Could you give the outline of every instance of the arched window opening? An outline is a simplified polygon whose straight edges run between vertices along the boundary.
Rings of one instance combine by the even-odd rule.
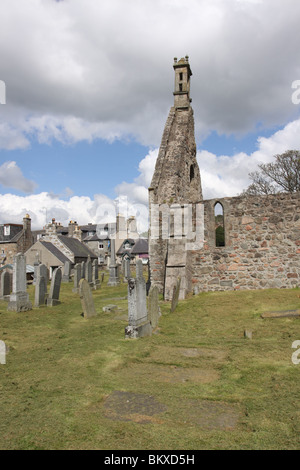
[[[190,182],[192,182],[192,180],[193,180],[195,176],[194,169],[194,165],[191,165],[190,168]]]
[[[215,227],[215,231],[216,247],[224,247],[225,245],[225,235],[224,214],[224,210],[222,204],[218,202],[217,204],[216,202],[214,209]]]

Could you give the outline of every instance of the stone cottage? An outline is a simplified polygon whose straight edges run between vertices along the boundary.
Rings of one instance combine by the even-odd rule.
[[[13,263],[14,256],[18,253],[24,254],[29,247],[33,245],[33,237],[31,229],[31,219],[28,213],[23,219],[23,224],[6,223],[0,225],[0,266]]]

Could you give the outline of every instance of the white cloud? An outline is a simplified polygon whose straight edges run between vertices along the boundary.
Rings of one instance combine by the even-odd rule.
[[[245,153],[239,153],[232,156],[217,156],[205,150],[198,151],[197,158],[201,173],[203,194],[205,199],[234,196],[241,193],[250,183],[248,174],[258,169],[258,163],[270,163],[276,154],[280,154],[290,149],[300,149],[300,119],[287,124],[283,129],[278,131],[268,138],[262,137],[258,138],[258,150],[249,155]]]
[[[0,195],[0,223],[9,222],[19,223],[27,212],[31,215],[33,228],[37,229],[42,227],[54,217],[64,225],[67,225],[70,220],[75,220],[80,224],[108,222],[113,222],[117,213],[121,213],[126,217],[133,215],[137,218],[139,231],[142,232],[148,229],[148,190],[153,174],[158,153],[158,149],[153,149],[142,159],[139,165],[139,175],[132,183],[124,182],[115,188],[119,198],[115,200],[101,194],[96,194],[93,199],[86,197],[73,196],[69,187],[65,189],[64,198],[44,192],[23,197],[10,194]],[[240,153],[230,156],[225,155],[217,156],[206,150],[198,151],[197,155],[202,181],[204,199],[235,196],[248,186],[249,182],[248,173],[256,170],[259,163],[272,161],[274,155],[293,148],[300,148],[300,119],[289,124],[268,138],[258,138],[258,150],[250,154]],[[13,172],[18,170],[14,163],[11,167]]]
[[[172,62],[174,56],[181,57],[188,53],[193,72],[191,93],[193,100],[198,135],[205,135],[213,129],[220,133],[241,133],[253,130],[258,122],[267,126],[284,125],[298,115],[298,109],[291,101],[291,83],[300,78],[300,68],[294,57],[298,57],[300,3],[293,0],[286,0],[283,9],[281,0],[249,1],[233,0],[190,0],[187,7],[186,0],[132,0],[128,3],[121,0],[106,0],[99,2],[92,0],[77,0],[58,2],[51,0],[31,0],[25,3],[11,0],[1,7],[0,51],[1,65],[1,79],[5,81],[7,90],[6,105],[1,107],[0,127],[6,125],[9,130],[4,140],[0,139],[1,148],[25,148],[34,135],[39,142],[48,142],[54,139],[67,143],[100,138],[111,140],[131,136],[148,145],[158,145],[168,109],[172,105],[173,77]]]
[[[32,193],[36,187],[36,183],[24,177],[24,176],[21,170],[17,165],[15,161],[7,161],[0,166],[0,182],[4,187],[11,188],[22,191],[26,193]]]

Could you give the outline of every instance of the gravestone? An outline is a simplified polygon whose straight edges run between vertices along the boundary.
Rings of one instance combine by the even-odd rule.
[[[43,305],[45,305],[47,292],[47,285],[44,277],[42,276],[37,276],[36,282],[35,293],[35,301],[34,305],[35,307],[39,307]]]
[[[129,281],[127,280],[129,280],[131,276],[130,267],[130,258],[128,258],[124,260],[124,277],[127,282]]]
[[[36,283],[37,277],[37,271],[38,267],[40,264],[39,257],[39,253],[37,252],[35,256],[34,266],[34,270],[33,285],[37,284]]]
[[[150,290],[151,284],[151,280],[150,263],[150,259],[148,259],[148,265],[147,263],[148,269],[148,278],[146,284],[146,291],[148,297],[148,295]]]
[[[40,264],[37,270],[37,275],[44,277],[46,285],[47,287],[48,279],[48,270],[46,265],[42,264]]]
[[[77,293],[79,292],[79,284],[81,277],[81,264],[76,264],[74,268],[74,286],[72,290],[72,292]]]
[[[98,260],[95,259],[92,264],[92,279],[93,289],[96,290],[100,288],[101,287],[98,272]]]
[[[96,312],[93,299],[92,292],[90,288],[89,284],[86,279],[81,279],[79,283],[79,293],[81,301],[81,303],[83,311],[83,316],[87,319],[96,316]]]
[[[92,264],[90,256],[88,256],[88,259],[85,265],[85,278],[91,288],[93,286],[92,281]]]
[[[26,282],[26,258],[23,254],[19,253],[14,257],[13,268],[13,290],[10,296],[8,307],[8,311],[14,311],[19,312],[28,311],[32,309],[32,304],[29,300],[29,296],[26,290],[27,283]]]
[[[47,306],[50,307],[55,306],[61,303],[59,300],[59,296],[61,284],[62,273],[61,268],[56,268],[53,273],[52,278],[49,296],[47,300]]]
[[[81,278],[85,278],[85,263],[83,260],[81,263]]]
[[[151,335],[152,329],[148,316],[146,300],[146,284],[143,275],[143,268],[142,261],[138,259],[136,266],[136,279],[132,278],[128,280],[128,325],[125,329],[125,338],[137,338]]]
[[[9,301],[9,299],[11,291],[11,286],[12,282],[11,275],[9,272],[5,271],[6,272],[2,272],[0,286],[0,299],[3,300]]]
[[[0,363],[1,365],[5,365],[6,363],[6,346],[5,342],[1,340],[0,343]]]
[[[48,273],[47,268],[44,264],[39,264],[36,271],[36,276],[35,301],[34,306],[37,307],[42,306],[40,305],[45,305],[47,297],[47,291]]]
[[[180,292],[181,278],[178,278],[177,282],[173,289],[173,293],[171,307],[171,312],[174,312],[177,306]]]
[[[115,246],[115,240],[111,238],[110,244],[111,242],[111,258],[109,268],[109,275],[108,286],[116,286],[120,284],[119,276],[118,267],[116,263]]]
[[[157,327],[159,318],[161,315],[159,304],[159,292],[157,287],[156,286],[152,286],[149,291],[148,300],[148,317],[152,327],[153,330]]]
[[[62,280],[63,283],[69,283],[71,278],[70,276],[71,274],[71,263],[70,261],[66,261],[64,264]]]

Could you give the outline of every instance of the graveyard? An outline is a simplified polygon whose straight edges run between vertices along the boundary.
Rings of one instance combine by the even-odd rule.
[[[293,342],[300,339],[300,326],[299,317],[300,289],[213,292],[190,295],[184,300],[166,301],[159,295],[160,316],[153,324],[152,334],[136,338],[124,336],[128,326],[130,305],[128,284],[122,278],[111,286],[109,280],[115,274],[105,271],[104,278],[95,290],[82,278],[76,291],[73,281],[60,283],[59,301],[41,304],[36,295],[36,285],[27,285],[26,305],[31,304],[31,310],[9,312],[7,300],[0,300],[0,338],[6,343],[6,365],[0,365],[1,380],[0,425],[1,449],[101,449],[105,450],[214,449],[299,449],[299,408],[297,403],[300,391],[299,377],[300,366],[292,362]],[[286,315],[275,317],[267,313],[274,311],[287,312]],[[131,279],[133,286],[140,281],[133,270]],[[90,296],[85,304],[81,301],[87,288]],[[50,297],[51,285],[48,280],[47,291]]]

